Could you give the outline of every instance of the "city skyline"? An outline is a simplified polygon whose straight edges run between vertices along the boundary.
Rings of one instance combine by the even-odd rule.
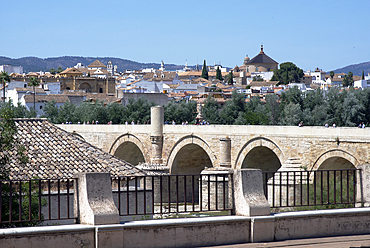
[[[0,17],[2,28],[0,43],[2,50],[1,56],[16,58],[31,56],[43,58],[66,56],[115,57],[145,63],[159,63],[163,60],[165,64],[191,65],[202,64],[205,59],[208,66],[219,62],[226,67],[241,66],[245,56],[252,58],[260,52],[260,46],[264,45],[264,52],[279,63],[292,62],[304,70],[313,70],[317,67],[327,71],[354,64],[370,61],[369,56],[370,45],[367,41],[369,35],[366,28],[370,20],[366,10],[370,8],[370,2],[354,1],[311,1],[298,4],[294,1],[272,1],[246,2],[230,1],[226,4],[222,1],[188,1],[180,4],[172,1],[159,1],[155,2],[137,1],[74,2],[69,0],[62,3],[51,1],[19,1],[16,6],[13,2],[2,3],[3,13]]]

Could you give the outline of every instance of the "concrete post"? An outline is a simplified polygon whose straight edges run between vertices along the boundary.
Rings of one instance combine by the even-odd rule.
[[[231,139],[227,137],[225,138],[221,138],[220,141],[220,159],[219,166],[222,167],[231,167]]]
[[[119,224],[119,211],[114,203],[111,184],[110,173],[78,173],[73,176],[76,178],[74,200],[74,206],[75,216],[77,216],[77,223],[93,225],[110,224]]]
[[[361,170],[357,171],[356,179],[357,178],[356,200],[356,207],[362,207],[362,203],[365,207],[369,207],[370,205],[370,166],[369,164],[365,164],[363,165],[358,165],[357,168]]]
[[[164,111],[162,106],[153,106],[155,107],[151,107],[151,135],[152,151],[152,155],[151,162],[154,163],[162,164],[163,162],[162,158],[163,140],[163,131],[164,115]]]
[[[263,187],[262,171],[259,169],[236,169],[233,173],[234,202],[234,207],[236,215],[251,216],[257,216],[270,215],[270,206],[264,194]]]

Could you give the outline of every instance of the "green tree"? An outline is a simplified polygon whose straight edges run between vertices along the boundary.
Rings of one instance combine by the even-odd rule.
[[[231,70],[227,76],[227,81],[228,85],[233,85],[233,79],[234,77],[232,72]]]
[[[33,108],[35,109],[35,96],[36,94],[35,87],[39,86],[40,83],[38,79],[34,77],[31,77],[29,82],[28,85],[33,87],[34,100],[34,104]]]
[[[353,74],[351,71],[346,75],[344,75],[344,77],[342,81],[343,86],[346,87],[353,86],[354,81],[353,78]]]
[[[329,74],[331,78],[332,80],[335,74],[333,71],[330,71],[330,74]]]
[[[52,68],[48,71],[52,74],[55,75],[56,74],[56,70],[53,68]]]
[[[224,106],[221,110],[219,116],[220,114],[220,120],[222,124],[226,124],[231,125],[235,124],[235,121],[239,116],[240,115],[244,113],[246,109],[245,99],[245,95],[240,93],[238,93],[234,90],[232,93],[232,97],[231,99],[226,101]]]
[[[285,107],[282,114],[281,123],[282,125],[293,126],[298,125],[298,124],[301,120],[302,116],[302,112],[299,104],[291,102]]]
[[[263,81],[263,78],[259,75],[253,77],[253,81]]]
[[[222,81],[222,77],[221,70],[220,71],[219,67],[217,67],[216,72],[216,79],[220,80],[221,81]]]
[[[208,80],[208,72],[206,66],[206,62],[204,59],[204,64],[203,65],[201,77]]]
[[[192,122],[195,120],[197,113],[197,105],[196,101],[189,101],[187,104],[184,100],[179,103],[174,102],[176,101],[169,101],[164,107],[164,119],[170,121],[170,122],[174,121],[179,124],[180,123],[188,121],[188,122]]]
[[[63,68],[59,66],[56,71],[57,73],[61,73],[63,70]]]
[[[278,125],[280,116],[280,102],[279,97],[275,94],[267,94],[265,98],[266,103],[265,106],[267,112],[266,113],[267,116],[269,121],[269,122],[265,124],[276,125]],[[259,110],[260,112],[263,110]],[[258,109],[255,110],[258,111]]]
[[[301,78],[304,76],[303,70],[301,69],[291,62],[286,62],[281,64],[280,65],[280,69],[276,69],[275,68],[273,78],[272,76],[271,81],[279,81],[279,85],[284,84],[282,85],[286,85],[294,82],[299,83]]]
[[[45,118],[46,118],[52,123],[57,123],[57,122],[59,111],[58,106],[57,108],[55,100],[51,100],[53,101],[46,102],[44,106],[43,115],[40,117]]]
[[[202,111],[203,116],[209,123],[214,124],[218,124],[220,123],[219,116],[219,111],[220,107],[218,105],[216,100],[210,96],[208,96],[203,106]]]
[[[10,77],[7,72],[3,71],[2,73],[1,71],[0,77],[0,81],[3,87],[3,98],[4,100],[2,101],[5,101],[6,83],[10,83]]]

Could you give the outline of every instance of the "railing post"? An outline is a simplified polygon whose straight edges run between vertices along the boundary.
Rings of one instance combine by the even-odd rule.
[[[356,169],[360,169],[355,172],[357,173],[356,178],[357,181],[356,186],[356,207],[361,207],[362,205],[365,207],[369,207],[370,205],[370,165],[368,164],[364,164],[362,165],[358,165]]]
[[[119,224],[119,215],[118,210],[114,203],[111,184],[110,173],[79,173],[74,176],[77,180],[74,199],[75,207],[75,216],[77,216],[77,223],[94,225],[109,224]]]

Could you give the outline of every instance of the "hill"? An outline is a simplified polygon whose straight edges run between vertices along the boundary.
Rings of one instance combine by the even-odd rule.
[[[34,57],[25,57],[16,59],[0,56],[0,65],[4,65],[4,64],[16,66],[23,66],[24,72],[27,73],[33,71],[33,72],[42,71],[48,71],[52,68],[62,67],[64,69],[75,66],[77,63],[81,63],[86,66],[90,64],[98,58],[91,57],[67,56],[60,57],[46,58],[45,59]],[[147,68],[151,68],[160,69],[160,63],[141,63],[124,59],[109,57],[99,57],[98,60],[105,64],[107,64],[110,59],[112,61],[113,65],[117,65],[117,69],[120,73],[126,70],[139,70]],[[166,70],[174,70],[181,69],[185,66],[182,65],[166,64],[165,65]]]
[[[351,65],[341,68],[332,71],[336,72],[334,73],[339,73],[343,72],[347,74],[348,74],[349,70],[350,71],[355,75],[361,76],[362,75],[362,71],[364,71],[364,73],[366,76],[369,72],[370,74],[370,62],[365,62],[363,63],[362,63]]]

